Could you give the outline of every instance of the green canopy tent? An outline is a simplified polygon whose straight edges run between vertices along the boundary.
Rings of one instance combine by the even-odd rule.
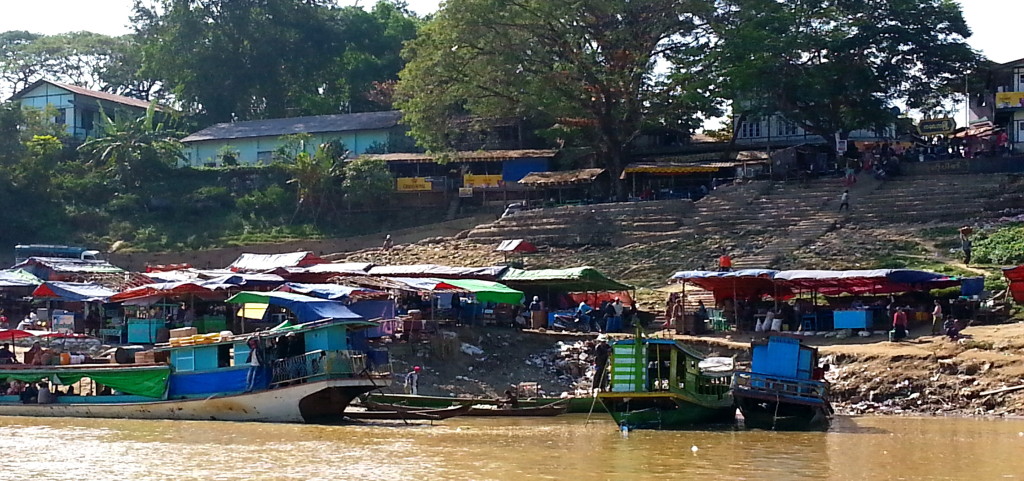
[[[109,387],[123,393],[154,398],[163,398],[166,391],[170,370],[170,366],[150,367],[126,367],[120,366],[111,368],[106,367],[88,368],[63,368],[13,369],[3,371],[0,376],[8,380],[17,380],[25,382],[35,382],[44,379],[58,379],[63,386],[73,384],[84,378],[88,378],[95,382]]]
[[[526,270],[511,268],[505,271],[499,279],[503,283],[519,289],[527,289],[543,287],[552,290],[568,292],[607,291],[627,291],[632,290],[632,286],[611,279],[593,267],[584,266],[575,268],[561,269]]]
[[[440,279],[441,282],[468,291],[473,294],[479,302],[491,302],[503,304],[522,304],[524,297],[523,292],[508,287],[500,283],[489,281],[469,279],[452,280],[446,279]]]

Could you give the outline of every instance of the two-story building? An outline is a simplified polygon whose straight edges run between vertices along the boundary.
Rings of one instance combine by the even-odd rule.
[[[795,123],[787,120],[783,115],[775,114],[770,116],[745,118],[741,121],[737,118],[733,125],[737,134],[736,144],[748,147],[779,149],[804,144],[823,144],[827,141],[819,135],[807,132]],[[889,126],[880,131],[866,130],[867,129],[851,131],[847,139],[852,142],[864,142],[868,143],[893,140],[896,135],[895,126]]]
[[[404,127],[400,126],[401,113],[397,111],[385,111],[246,121],[217,124],[189,135],[182,140],[186,147],[184,153],[189,165],[215,167],[221,165],[224,152],[231,151],[240,165],[270,164],[275,151],[289,142],[287,135],[308,134],[311,138],[298,147],[299,151],[313,153],[319,145],[335,141],[341,141],[353,155],[400,151],[413,147],[413,143],[406,135]]]
[[[978,92],[971,92],[969,96],[969,117],[972,123],[987,120],[992,122],[995,126],[1006,130],[1011,147],[1017,152],[1024,151],[1024,58],[989,67],[984,89]]]
[[[150,105],[148,101],[92,90],[77,86],[43,79],[35,82],[11,96],[9,101],[19,102],[22,107],[44,110],[51,106],[55,112],[53,122],[64,125],[69,135],[80,140],[98,135],[101,127],[99,116],[102,111],[107,117],[119,118],[124,115],[130,118],[137,118],[145,114]],[[162,106],[157,109],[166,110]]]

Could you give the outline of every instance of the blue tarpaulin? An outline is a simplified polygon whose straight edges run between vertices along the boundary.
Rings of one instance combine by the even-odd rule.
[[[324,299],[335,300],[341,300],[350,296],[355,292],[380,292],[370,289],[333,284],[314,284],[292,283],[286,283],[280,290],[284,292],[294,292]]]
[[[89,302],[100,301],[105,302],[117,292],[96,284],[51,281],[43,283],[32,294],[33,298],[48,299],[76,302]]]
[[[246,392],[247,388],[247,376],[251,367],[239,367],[235,369],[220,369],[215,371],[201,372],[176,372],[169,377],[168,397],[172,398],[185,395],[232,393]],[[265,369],[258,369],[254,382],[254,389],[264,389],[268,383],[268,377]]]
[[[352,320],[359,320],[363,317],[353,312],[340,302],[320,299],[300,294],[284,292],[253,292],[247,291],[236,294],[225,302],[239,304],[255,303],[272,305],[286,308],[294,314],[299,324],[327,319]]]

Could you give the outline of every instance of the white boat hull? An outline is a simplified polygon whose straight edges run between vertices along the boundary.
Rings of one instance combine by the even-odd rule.
[[[109,404],[98,403],[16,404],[0,404],[0,416],[73,417],[139,419],[201,420],[297,423],[310,422],[335,422],[343,417],[343,411],[355,396],[382,386],[387,382],[379,380],[373,383],[365,379],[348,379],[344,380],[329,380],[293,385],[265,391],[225,396],[214,396],[198,399]]]

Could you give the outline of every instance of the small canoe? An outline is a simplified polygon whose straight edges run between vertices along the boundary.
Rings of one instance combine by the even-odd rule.
[[[488,417],[523,417],[556,416],[566,413],[569,406],[568,401],[559,401],[548,405],[533,407],[519,407],[517,408],[472,406],[465,416]]]
[[[448,407],[454,404],[491,405],[497,406],[503,402],[499,399],[477,398],[462,398],[447,396],[430,396],[374,392],[367,395],[366,399],[382,404],[399,405],[424,409]],[[539,407],[562,401],[568,401],[567,413],[573,413],[606,412],[602,402],[597,402],[591,397],[571,397],[567,398],[553,397],[542,397],[538,398],[519,398],[520,407]]]
[[[441,420],[463,415],[469,412],[472,407],[468,405],[462,406],[454,406],[442,409],[429,409],[429,410],[392,406],[388,408],[374,403],[368,403],[366,406],[367,410],[361,411],[345,411],[344,415],[352,419],[369,420]]]

